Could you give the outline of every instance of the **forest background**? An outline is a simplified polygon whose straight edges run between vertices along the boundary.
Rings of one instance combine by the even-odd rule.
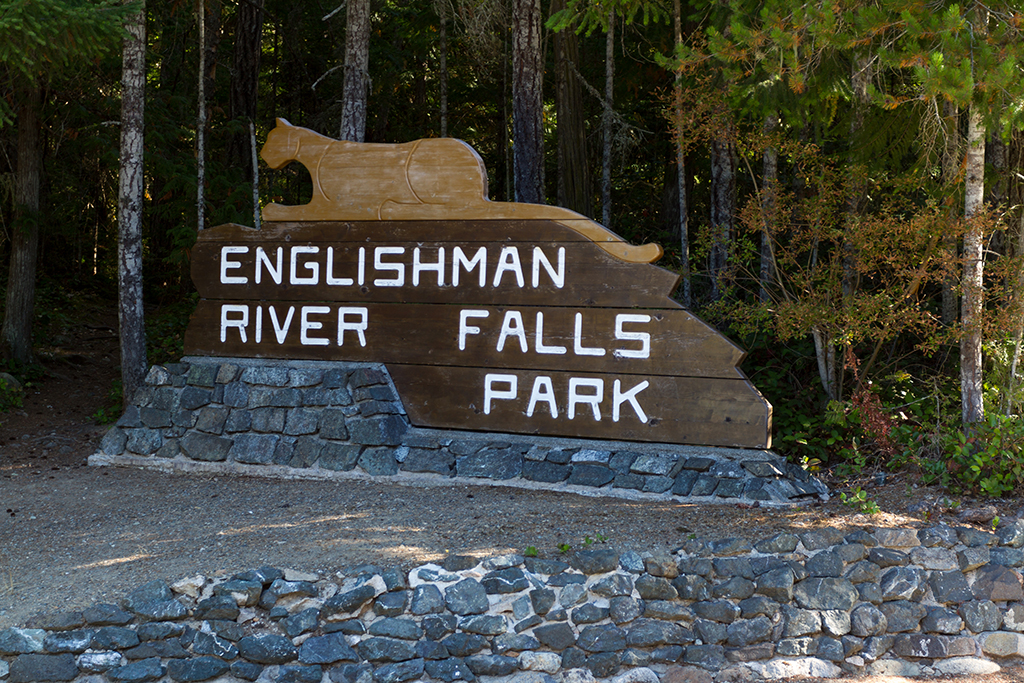
[[[395,143],[437,136],[461,137],[484,157],[492,200],[558,204],[592,217],[634,243],[659,242],[667,254],[660,264],[683,274],[676,298],[749,350],[743,369],[774,406],[774,449],[807,467],[848,478],[882,470],[905,470],[955,490],[1003,496],[1024,486],[1024,391],[1018,373],[1024,333],[1024,7],[1018,2],[718,0],[350,0],[346,3],[273,0],[173,0],[147,3],[110,0],[0,0],[0,282],[5,283],[0,341],[4,369],[24,380],[40,376],[32,354],[83,296],[98,296],[120,310],[124,398],[137,386],[148,362],[176,361],[196,295],[189,276],[189,253],[199,230],[225,222],[258,225],[259,204],[308,202],[313,185],[301,165],[273,171],[255,164],[254,153],[278,117],[336,138]],[[0,386],[0,404],[17,402],[17,394]]]

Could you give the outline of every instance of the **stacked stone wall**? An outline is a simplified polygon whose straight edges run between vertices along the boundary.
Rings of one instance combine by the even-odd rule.
[[[103,440],[91,463],[208,470],[223,468],[257,475],[330,477],[348,474],[377,477],[482,479],[506,484],[682,498],[705,501],[788,504],[827,496],[826,486],[768,450],[693,447],[412,428],[383,364],[367,364],[186,357],[181,363],[153,367],[130,407]]]
[[[80,611],[38,616],[22,627],[0,631],[0,678],[7,683],[38,681],[220,681],[385,683],[403,681],[508,681],[539,683],[609,680],[619,683],[737,682],[805,675],[823,677],[862,672],[905,676],[988,673],[1017,662],[1024,651],[1024,598],[1020,568],[1024,563],[1024,521],[1014,520],[995,533],[968,527],[885,528],[845,532],[829,528],[762,538],[690,539],[675,552],[645,553],[598,548],[544,558],[509,555],[483,560],[456,555],[409,571],[365,565],[329,577],[264,567],[216,579],[196,576],[170,584],[152,580],[114,604],[95,604]]]

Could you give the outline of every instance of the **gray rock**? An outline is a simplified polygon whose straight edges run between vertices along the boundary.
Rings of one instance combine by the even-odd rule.
[[[804,637],[797,638],[788,638],[780,640],[776,645],[776,655],[792,657],[802,657],[816,654],[817,642],[816,638]]]
[[[524,456],[513,449],[507,448],[493,449],[488,447],[475,454],[457,458],[456,463],[456,471],[459,477],[477,477],[501,480],[519,477],[522,471],[524,460]]]
[[[167,665],[167,674],[172,680],[183,682],[205,681],[223,675],[229,671],[230,665],[222,660],[211,656],[204,656],[191,659],[170,660]]]
[[[576,639],[572,629],[567,623],[554,623],[540,626],[535,629],[533,634],[541,644],[556,652],[575,645]]]
[[[374,602],[374,613],[380,616],[389,617],[397,617],[404,613],[409,600],[409,595],[407,590],[381,594]]]
[[[239,653],[239,649],[231,642],[216,635],[198,631],[195,636],[191,646],[192,652],[197,655],[211,655],[222,659],[229,660],[235,659]]]
[[[69,653],[55,655],[29,653],[18,655],[11,663],[7,679],[8,683],[33,683],[51,681],[72,681],[78,674],[78,669],[73,655]]]
[[[911,562],[908,554],[901,551],[888,548],[871,548],[869,551],[868,559],[873,563],[884,569],[893,566],[906,566]]]
[[[866,583],[879,583],[881,579],[881,569],[877,564],[868,560],[862,560],[852,564],[846,569],[845,576],[850,582],[855,584]]]
[[[850,610],[858,599],[858,593],[849,580],[841,578],[808,578],[795,585],[793,595],[798,604],[803,608],[825,610],[831,609]]]
[[[576,609],[572,610],[571,617],[572,622],[577,625],[594,623],[609,618],[610,610],[606,608],[599,607],[592,603],[587,603]]]
[[[844,562],[838,553],[830,550],[819,552],[807,559],[805,566],[810,577],[826,577],[837,578],[843,575]]]
[[[359,610],[368,602],[376,597],[376,591],[372,586],[362,585],[333,597],[325,601],[321,610],[321,616],[326,619],[339,614],[353,613]]]
[[[693,626],[696,638],[705,644],[721,644],[726,642],[728,635],[728,625],[704,619],[699,619],[695,621]]]
[[[445,593],[445,602],[449,610],[458,615],[482,614],[488,610],[489,606],[486,589],[481,583],[473,579],[467,578],[446,588]]]
[[[134,683],[145,681],[154,681],[163,677],[166,671],[159,658],[154,657],[134,662],[124,666],[109,670],[105,675],[110,679],[117,682]]]
[[[898,633],[917,630],[920,622],[927,614],[926,608],[919,603],[902,600],[881,603],[878,609],[886,616],[888,633]]]
[[[693,621],[695,616],[691,608],[675,601],[649,601],[644,606],[644,615],[654,619],[674,621],[678,621],[689,623]]]
[[[819,529],[816,529],[801,533],[799,537],[805,548],[809,551],[821,550],[844,542],[843,533],[837,529],[827,527]]]
[[[224,461],[228,458],[228,454],[233,443],[232,439],[196,432],[189,432],[179,442],[181,450],[188,458],[198,461],[219,462]]]
[[[406,661],[416,658],[416,647],[414,643],[408,641],[381,637],[372,637],[362,641],[358,645],[358,653],[361,658],[371,662],[397,662]]]
[[[1009,567],[989,564],[978,569],[975,576],[975,580],[972,587],[975,598],[979,600],[991,600],[996,602],[1024,600],[1024,591],[1020,574]]]
[[[35,653],[41,653],[43,649],[43,643],[46,633],[44,629],[32,629],[8,628],[0,632],[0,655],[13,655]]]
[[[972,571],[986,564],[990,561],[990,548],[983,546],[969,547],[957,552],[958,561],[962,572],[967,572]]]
[[[956,635],[960,633],[964,627],[964,621],[958,613],[945,607],[937,606],[928,608],[926,617],[921,621],[921,629],[926,632],[952,635]]]
[[[586,575],[601,574],[613,571],[617,568],[619,556],[614,550],[585,550],[575,553],[571,559],[572,566]]]
[[[962,544],[970,548],[996,545],[999,541],[999,537],[994,533],[983,531],[970,527],[957,527],[956,531],[959,539]]]
[[[727,640],[728,644],[733,647],[743,647],[769,640],[772,633],[773,624],[766,616],[760,616],[752,619],[742,619],[729,625]]]
[[[609,617],[613,623],[619,625],[633,621],[643,615],[644,611],[644,603],[640,600],[627,596],[612,597],[609,601]]]
[[[851,617],[850,613],[844,610],[826,610],[821,612],[822,625],[825,632],[830,636],[839,637],[845,635],[851,631]]]
[[[371,446],[395,446],[400,445],[402,436],[408,429],[409,425],[404,417],[397,415],[386,415],[351,421],[349,425],[349,438],[355,443]]]
[[[992,547],[990,550],[990,563],[1010,567],[1019,567],[1024,566],[1024,548],[1010,547]]]
[[[741,610],[741,617],[747,619],[761,615],[771,618],[777,614],[780,608],[780,604],[764,596],[754,596],[740,601],[739,606]]]
[[[358,466],[371,475],[378,476],[390,476],[398,473],[399,469],[399,465],[394,456],[394,450],[390,448],[366,448],[360,454],[357,461]]]
[[[757,578],[756,585],[756,592],[783,604],[792,601],[794,592],[794,574],[791,568],[783,567],[766,573]]]
[[[907,567],[891,567],[883,573],[880,586],[883,601],[900,600],[919,600],[925,589],[925,573],[917,567],[909,566]]]
[[[738,600],[742,600],[748,598],[753,595],[755,588],[755,584],[751,581],[740,576],[735,576],[728,581],[714,586],[712,590],[712,596],[716,598],[722,598]]]
[[[597,595],[608,598],[618,596],[631,595],[634,586],[633,580],[629,575],[617,573],[598,580],[589,587],[589,591]]]
[[[446,636],[454,632],[457,627],[457,616],[450,614],[442,614],[434,616],[434,615],[424,617],[420,623],[426,637],[432,640],[440,640]]]
[[[793,552],[796,548],[799,541],[798,537],[790,533],[782,532],[773,536],[755,543],[754,548],[759,552],[767,554],[781,554]]]
[[[140,640],[135,630],[119,626],[108,626],[98,629],[93,635],[89,647],[98,650],[121,650],[130,648],[139,644]]]
[[[427,660],[425,663],[425,671],[431,678],[450,683],[457,681],[472,681],[476,678],[473,673],[462,659],[458,658],[452,658],[441,660]]]
[[[725,624],[731,623],[740,616],[740,608],[726,600],[715,600],[713,601],[703,601],[695,603],[691,606],[698,617]]]
[[[506,633],[508,626],[504,616],[488,614],[472,616],[460,620],[459,627],[463,632],[494,636]]]
[[[928,582],[936,602],[943,604],[959,603],[973,599],[973,594],[962,572],[958,571],[940,572],[931,572]]]
[[[692,645],[686,647],[683,657],[685,663],[694,665],[712,671],[718,671],[726,666],[725,651],[721,645]]]
[[[452,656],[461,657],[469,656],[484,649],[487,645],[487,639],[483,636],[475,634],[455,633],[443,639],[442,643]]]
[[[960,605],[959,612],[965,623],[968,630],[974,633],[979,633],[998,630],[1002,624],[1003,619],[1001,611],[993,602],[986,600],[971,600]]]
[[[937,636],[925,634],[900,634],[894,639],[893,652],[902,657],[915,658],[941,659],[947,656],[946,642],[944,638]]]
[[[588,626],[581,631],[577,640],[577,646],[588,652],[616,652],[626,648],[626,633],[617,626],[610,624]]]
[[[577,464],[572,466],[570,474],[567,481],[568,484],[598,488],[609,484],[615,479],[616,473],[612,470],[606,467],[595,465]]]
[[[793,607],[787,604],[782,604],[782,612],[785,618],[785,623],[783,635],[787,637],[796,637],[820,633],[821,629],[821,618],[819,612],[810,610],[805,610]]]
[[[816,656],[820,659],[836,662],[840,662],[846,657],[843,644],[839,639],[823,636],[817,639],[815,643]]]
[[[752,549],[752,545],[749,540],[742,538],[727,538],[725,539],[715,540],[708,543],[709,550],[715,555],[725,557],[740,555],[749,553]]]
[[[298,660],[304,664],[329,664],[341,661],[358,661],[358,655],[348,644],[343,633],[333,633],[322,636],[316,636],[309,638],[303,642],[298,651]]]
[[[530,588],[531,584],[522,568],[511,567],[490,572],[484,575],[480,582],[488,594],[504,594],[515,593]]]
[[[511,674],[518,669],[518,662],[517,658],[498,655],[475,654],[465,658],[465,664],[472,672],[478,676],[506,676]]]
[[[865,559],[868,554],[868,550],[863,544],[857,543],[848,543],[843,545],[835,546],[833,550],[845,564],[855,563]]]
[[[916,530],[907,528],[876,528],[873,535],[880,546],[891,548],[912,548],[920,545]]]
[[[693,634],[687,629],[674,622],[646,619],[638,619],[628,630],[626,637],[628,644],[633,647],[656,647],[664,645],[681,645],[693,642]]]
[[[635,580],[635,587],[640,597],[646,600],[672,600],[678,598],[678,592],[669,580],[660,576],[652,576],[649,574],[643,574]]]

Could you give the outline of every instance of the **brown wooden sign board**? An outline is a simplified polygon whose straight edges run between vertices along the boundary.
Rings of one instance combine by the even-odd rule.
[[[765,448],[770,446],[771,407],[737,368],[744,352],[670,299],[679,275],[650,264],[662,254],[658,245],[633,246],[589,219],[558,207],[488,202],[483,166],[472,149],[456,140],[425,140],[403,145],[361,145],[337,142],[279,120],[262,153],[275,169],[295,159],[314,172],[314,201],[304,206],[267,205],[263,230],[229,224],[201,232],[192,254],[192,277],[202,297],[185,336],[186,353],[199,355],[376,362],[387,365],[411,421],[419,426],[590,438]]]

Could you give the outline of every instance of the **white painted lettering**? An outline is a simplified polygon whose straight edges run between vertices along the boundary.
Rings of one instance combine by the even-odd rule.
[[[538,311],[536,317],[535,349],[537,353],[542,354],[563,355],[567,353],[566,347],[554,345],[546,345],[543,340],[544,319],[543,312]]]
[[[468,275],[474,268],[479,267],[479,287],[484,287],[486,282],[486,261],[487,251],[485,247],[480,247],[472,259],[467,259],[461,247],[457,246],[453,249],[452,272],[452,285],[456,287],[460,285],[460,267],[464,268]]]
[[[298,258],[300,254],[315,254],[319,252],[319,247],[311,246],[295,246],[291,248],[290,267],[290,284],[297,285],[317,285],[319,280],[319,263],[316,261],[307,261],[302,264],[303,268],[310,271],[310,276],[300,277],[298,274],[299,265]]]
[[[255,281],[257,284],[261,283],[262,277],[262,270],[265,268],[267,272],[276,284],[280,285],[282,283],[283,265],[283,248],[278,246],[276,254],[276,266],[270,259],[262,246],[257,248],[256,252],[255,275]]]
[[[338,278],[334,277],[334,252],[333,247],[327,247],[327,260],[325,270],[327,285],[334,286],[351,286],[354,282],[352,278],[342,277],[344,278]]]
[[[543,265],[556,288],[560,289],[564,287],[565,279],[565,247],[559,247],[557,258],[558,264],[557,271],[551,264],[547,257],[539,246],[535,246],[533,250],[532,285],[533,288],[538,288],[540,279],[540,267]]]
[[[437,284],[440,288],[444,283],[445,247],[439,247],[437,251],[437,262],[424,263],[420,261],[421,248],[415,247],[413,257],[413,276],[412,278],[413,286],[419,286],[420,277],[420,273],[424,271],[433,271],[437,273]]]
[[[258,344],[262,342],[263,307],[257,305],[255,319],[255,342]]]
[[[374,280],[373,285],[381,287],[402,287],[405,283],[405,264],[400,262],[384,262],[381,257],[387,255],[399,255],[405,253],[405,247],[375,247],[374,252],[374,267],[378,272],[385,271],[393,271],[396,275],[392,278],[378,278]]]
[[[537,376],[534,382],[526,415],[532,417],[538,402],[544,402],[548,404],[549,408],[549,412],[552,418],[558,418],[558,412],[552,384],[551,378],[547,376]]]
[[[514,273],[518,288],[524,288],[525,284],[518,248],[514,246],[504,246],[500,254],[499,261],[495,273],[493,283],[493,287],[499,287],[504,273],[509,272]]]
[[[365,334],[368,326],[368,309],[365,307],[339,307],[338,312],[338,327],[337,342],[338,346],[343,346],[344,342],[344,334],[347,330],[356,332],[361,348],[367,345]],[[353,322],[347,320],[348,315],[358,316],[358,320]]]
[[[467,325],[467,321],[471,318],[487,318],[490,314],[488,310],[464,309],[460,311],[459,342],[459,350],[465,350],[466,346],[466,339],[468,334],[479,334],[482,330],[476,326]]]
[[[490,413],[493,400],[510,400],[516,398],[518,391],[518,379],[516,375],[510,374],[502,374],[488,373],[485,377],[484,406],[484,414]],[[500,390],[495,387],[500,384],[507,385],[508,389]]]
[[[599,405],[603,399],[604,383],[603,379],[585,378],[570,378],[569,382],[568,403],[567,415],[570,420],[574,419],[576,414],[576,408],[578,404],[590,405],[595,422],[601,420]],[[594,389],[594,394],[581,393],[581,389]]]
[[[231,261],[228,257],[233,254],[243,254],[248,253],[250,247],[244,246],[224,246],[221,248],[220,265],[220,282],[223,284],[244,284],[248,282],[248,278],[244,276],[231,276],[227,275],[227,271],[242,267],[242,263],[237,261]]]
[[[365,282],[365,273],[366,251],[365,247],[360,247],[358,251],[357,285],[362,286]]]
[[[247,343],[247,338],[246,329],[249,319],[249,307],[246,305],[236,305],[224,304],[221,308],[220,343],[226,342],[227,332],[227,328],[237,328],[242,343]],[[239,318],[230,318],[228,314],[241,314]]]
[[[329,340],[325,338],[309,336],[309,331],[323,329],[323,323],[319,321],[310,320],[308,316],[315,315],[325,315],[330,313],[330,308],[326,306],[303,306],[301,310],[300,319],[300,344],[305,345],[309,345],[324,346],[329,345]]]
[[[623,325],[627,323],[648,323],[652,320],[650,315],[642,314],[617,314],[615,321],[615,338],[620,340],[635,341],[641,341],[641,349],[614,349],[613,356],[623,358],[649,358],[651,335],[647,332],[631,332],[623,329]]]
[[[634,387],[626,392],[621,392],[621,385],[620,380],[616,379],[613,384],[613,399],[612,416],[613,422],[618,422],[620,417],[620,407],[624,402],[628,402],[633,408],[641,422],[647,424],[648,418],[635,396],[649,386],[649,381],[644,381]]]
[[[279,344],[284,344],[295,310],[295,306],[290,306],[283,324],[280,323],[274,306],[269,306],[269,312],[276,339]]]
[[[519,338],[521,349],[524,353],[528,351],[528,343],[525,328],[522,317],[521,312],[513,310],[508,310],[505,314],[496,349],[499,353],[503,351],[507,337],[512,336]]]
[[[574,337],[574,352],[576,355],[597,356],[604,356],[606,352],[605,348],[595,347],[584,347],[582,344],[582,313],[578,312],[575,314]]]

